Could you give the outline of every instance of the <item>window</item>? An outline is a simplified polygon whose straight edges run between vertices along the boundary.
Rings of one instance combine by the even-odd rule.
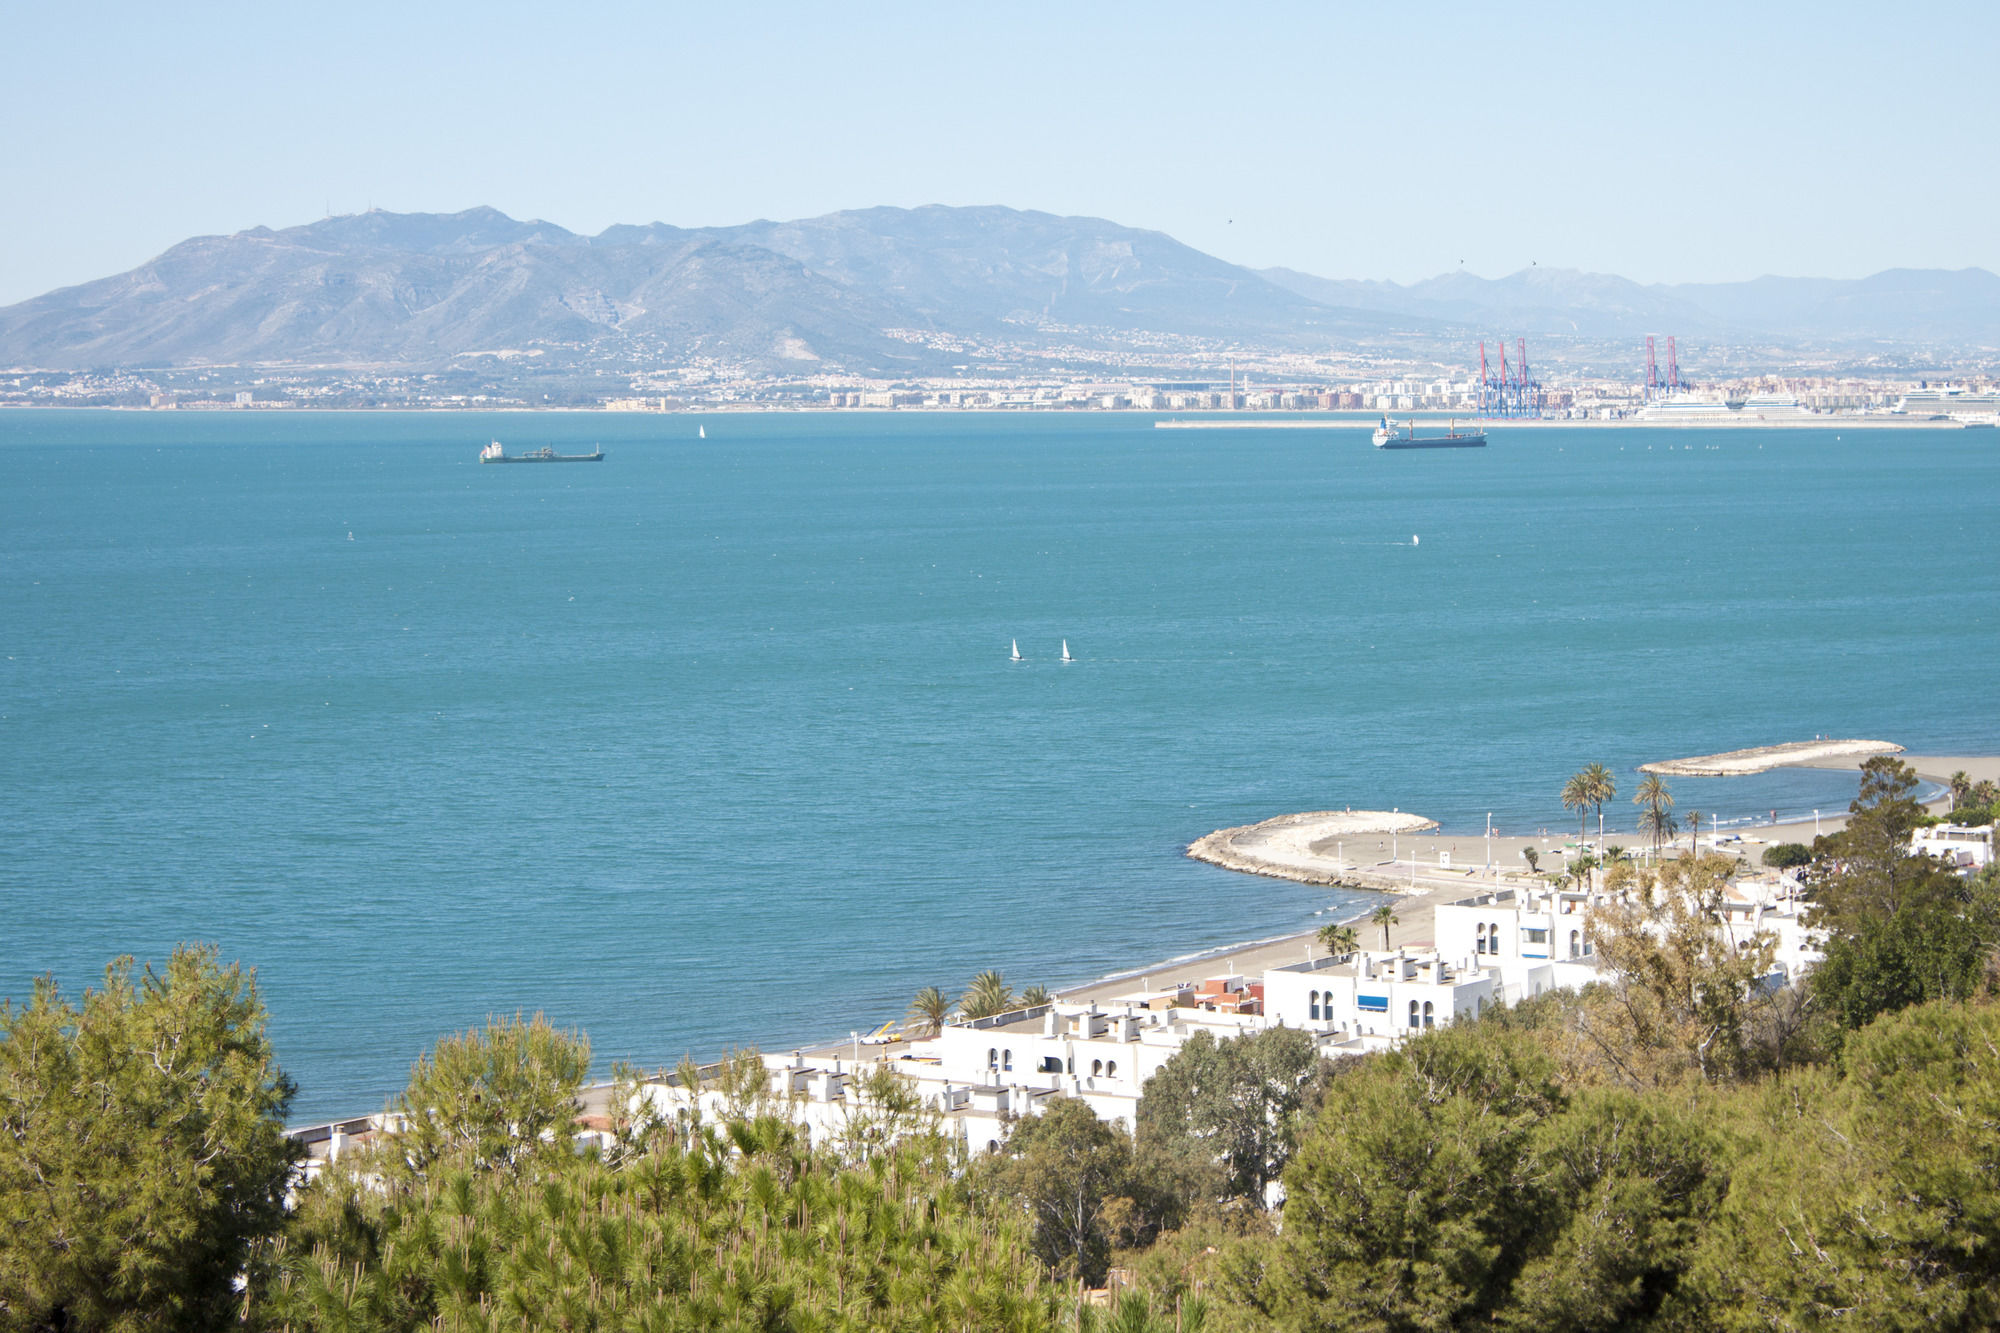
[[[1581,956],[1581,935],[1579,930],[1571,930],[1569,940],[1569,957],[1574,958]]]
[[[1529,943],[1546,945],[1548,941],[1548,930],[1544,928],[1531,927],[1525,929],[1526,938]]]
[[[1321,1019],[1320,993],[1315,990],[1310,992],[1310,1018],[1315,1021]]]
[[[1106,1065],[1106,1077],[1116,1077],[1116,1061],[1109,1061]]]
[[[1487,929],[1485,923],[1479,923],[1476,928],[1475,953],[1481,955],[1486,954],[1488,949],[1487,940]]]
[[[1103,1064],[1101,1060],[1093,1060],[1092,1065],[1092,1077],[1101,1076],[1103,1072]]]
[[[1408,1026],[1413,1029],[1418,1028],[1420,1024],[1419,1006],[1418,1001],[1409,1001],[1408,1014]]]
[[[1043,1058],[1040,1072],[1058,1074],[1063,1073],[1063,1063],[1060,1057],[1051,1055]]]
[[[988,1057],[988,1066],[989,1070],[997,1069],[999,1062],[998,1052],[996,1048],[989,1048]]]
[[[1423,1027],[1428,1029],[1434,1027],[1434,1003],[1426,1001],[1422,1007]]]
[[[1002,1055],[1002,1068],[1008,1071],[1012,1071],[1012,1054],[1011,1049],[1005,1049]]]
[[[1498,923],[1488,923],[1489,953],[1496,955],[1500,953],[1500,933]]]

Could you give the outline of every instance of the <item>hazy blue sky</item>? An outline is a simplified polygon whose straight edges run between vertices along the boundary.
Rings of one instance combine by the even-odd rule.
[[[1492,277],[1536,262],[1658,280],[1724,280],[1772,273],[1857,276],[1891,266],[2000,267],[2000,185],[1993,130],[1999,3],[1672,4],[1066,5],[511,5],[63,5],[0,3],[0,304],[131,267],[190,235],[289,225],[363,208],[452,211],[482,203],[591,233],[615,222],[729,223],[879,204],[1000,203],[1150,226],[1235,262],[1406,281],[1464,266]]]

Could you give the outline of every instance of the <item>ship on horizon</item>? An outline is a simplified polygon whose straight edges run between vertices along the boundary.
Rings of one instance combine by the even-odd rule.
[[[1442,448],[1462,448],[1485,447],[1488,441],[1484,431],[1457,432],[1454,420],[1443,435],[1418,435],[1413,418],[1401,427],[1392,425],[1384,413],[1379,425],[1373,433],[1373,444],[1379,449]]]
[[[514,455],[506,454],[501,443],[494,439],[480,454],[479,460],[482,464],[493,463],[525,463],[602,461],[604,455],[600,445],[592,453],[571,455],[557,453],[549,447]]]

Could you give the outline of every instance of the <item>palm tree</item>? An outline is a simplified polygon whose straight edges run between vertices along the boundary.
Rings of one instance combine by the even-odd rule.
[[[1583,843],[1587,836],[1587,817],[1594,800],[1594,790],[1584,772],[1579,772],[1567,780],[1561,792],[1561,800],[1566,809],[1578,810],[1580,821],[1579,844]]]
[[[1956,811],[1970,793],[1973,785],[1967,773],[1962,770],[1954,772],[1949,778],[1948,783],[1951,799],[1951,810]]]
[[[975,975],[961,1003],[961,1009],[967,1018],[983,1018],[1006,1012],[1015,1006],[1016,1002],[1012,990],[1006,985],[1000,972],[990,969]]]
[[[1029,987],[1020,994],[1018,1002],[1022,1007],[1036,1007],[1052,1003],[1052,995],[1045,986],[1038,984]]]
[[[1699,853],[1699,835],[1702,816],[1700,811],[1691,809],[1687,814],[1686,818],[1691,837],[1691,852],[1695,854]]]
[[[1678,821],[1671,812],[1657,807],[1648,807],[1641,810],[1638,821],[1640,830],[1652,840],[1654,856],[1656,860],[1662,843],[1670,843],[1678,831]]]
[[[907,1012],[908,1019],[927,1036],[935,1037],[947,1020],[952,1008],[952,1002],[943,991],[934,986],[927,986],[916,993]]]
[[[1390,927],[1399,923],[1399,918],[1390,904],[1385,903],[1374,910],[1370,917],[1370,922],[1382,929],[1383,951],[1387,952],[1390,947]]]
[[[1354,953],[1358,946],[1358,935],[1354,927],[1348,924],[1331,924],[1321,928],[1317,935],[1319,940],[1329,955],[1337,956]]]
[[[1604,832],[1603,821],[1603,802],[1614,798],[1616,794],[1615,778],[1602,763],[1593,763],[1586,766],[1578,776],[1584,779],[1599,820],[1599,842],[1603,841]]]
[[[1640,824],[1641,831],[1651,835],[1656,858],[1662,842],[1672,837],[1675,824],[1673,816],[1668,813],[1673,805],[1673,799],[1665,783],[1659,775],[1649,773],[1644,776],[1633,798],[1634,804],[1641,807]]]

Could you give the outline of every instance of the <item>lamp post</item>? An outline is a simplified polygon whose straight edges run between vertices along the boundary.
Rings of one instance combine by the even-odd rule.
[[[1492,851],[1492,839],[1493,833],[1491,812],[1489,812],[1486,821],[1485,842],[1486,860],[1489,876],[1493,876],[1495,872]]]

